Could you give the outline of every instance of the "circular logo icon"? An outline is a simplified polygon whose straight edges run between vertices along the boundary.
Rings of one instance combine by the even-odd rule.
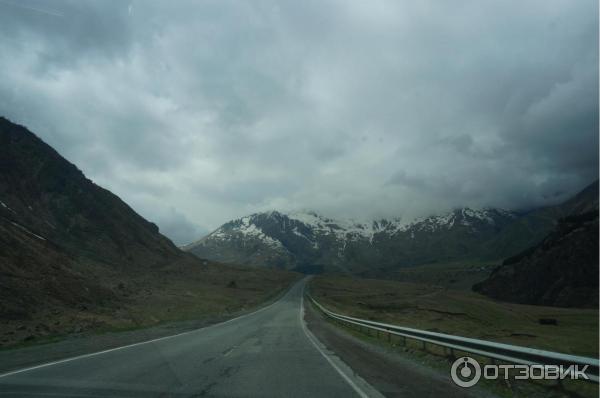
[[[453,364],[451,368],[451,376],[454,383],[461,387],[466,387],[466,388],[474,386],[478,382],[481,377],[481,368],[478,362],[474,359],[470,357],[461,357],[456,360]]]

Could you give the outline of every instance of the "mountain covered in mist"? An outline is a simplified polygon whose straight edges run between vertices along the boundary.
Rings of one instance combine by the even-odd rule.
[[[393,267],[460,258],[470,255],[477,255],[479,245],[495,236],[505,227],[519,217],[515,213],[497,209],[474,210],[466,208],[456,210],[444,215],[427,217],[407,222],[400,219],[383,219],[367,223],[332,219],[313,212],[303,212],[283,213],[275,211],[254,214],[226,223],[206,237],[183,248],[199,256],[224,262],[308,271],[319,271],[362,272],[377,267]]]
[[[292,269],[308,272],[348,272],[366,275],[390,271],[403,267],[431,263],[440,263],[464,260],[499,260],[515,254],[537,243],[553,229],[558,219],[581,209],[592,208],[599,202],[593,187],[588,187],[576,196],[562,204],[523,213],[491,208],[481,209],[461,208],[447,213],[405,221],[399,218],[373,221],[369,223],[332,219],[311,211],[285,213],[274,211],[254,214],[225,223],[211,234],[183,248],[201,257],[219,261],[266,267]]]

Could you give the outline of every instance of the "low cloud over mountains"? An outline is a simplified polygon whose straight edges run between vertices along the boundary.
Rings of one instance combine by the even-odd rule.
[[[0,2],[0,114],[31,128],[100,184],[119,194],[147,217],[158,220],[162,230],[179,243],[188,242],[228,220],[261,210],[310,208],[335,217],[417,216],[464,206],[480,207],[529,208],[563,201],[598,176],[598,3],[590,0],[483,3],[465,1],[446,3],[379,1],[364,3],[330,1],[229,3],[225,2],[44,2],[34,1]]]

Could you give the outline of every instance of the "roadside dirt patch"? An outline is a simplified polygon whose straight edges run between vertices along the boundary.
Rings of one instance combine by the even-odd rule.
[[[493,397],[489,392],[479,389],[463,389],[453,384],[449,374],[442,374],[436,370],[386,351],[382,348],[363,341],[327,322],[320,313],[307,303],[305,319],[310,330],[323,344],[333,351],[349,366],[358,374],[380,392],[387,397]]]

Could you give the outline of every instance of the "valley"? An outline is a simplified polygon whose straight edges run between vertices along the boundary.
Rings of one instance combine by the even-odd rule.
[[[261,367],[282,366],[270,360],[270,353],[286,356],[285,338],[300,346],[307,360],[315,361],[317,352],[310,349],[303,304],[305,289],[329,309],[348,315],[426,330],[584,356],[598,356],[598,312],[591,308],[597,301],[597,285],[588,283],[596,274],[598,186],[597,181],[564,203],[524,213],[495,209],[459,209],[406,222],[400,218],[362,223],[327,218],[314,212],[264,212],[232,220],[197,242],[178,249],[152,222],[146,220],[115,195],[92,182],[79,169],[22,126],[0,119],[0,282],[0,358],[4,358],[3,377],[22,383],[17,387],[26,391],[36,387],[35,375],[47,373],[60,381],[62,368],[74,372],[69,362],[80,362],[94,370],[103,356],[114,359],[123,353],[138,352],[149,372],[160,372],[164,359],[145,346],[161,345],[173,351],[173,356],[186,363],[192,357],[181,354],[180,347],[202,347],[202,355],[209,355],[213,344],[221,344],[220,360],[251,372],[244,362],[261,352]],[[365,366],[353,355],[368,355],[369,349],[331,337],[343,331],[327,332],[310,309],[307,323],[324,339],[337,347],[361,372],[372,373],[377,365]],[[432,372],[404,355],[401,368],[422,376]],[[240,335],[235,325],[242,322],[272,343],[265,345],[251,336]],[[536,274],[547,275],[553,286],[540,285],[534,296],[521,297],[539,279]],[[346,390],[329,367],[326,380],[333,390]],[[85,391],[105,388],[92,378],[77,387]],[[388,371],[368,379],[385,392],[391,384],[378,381]],[[433,378],[439,391],[446,389],[447,383],[439,374]],[[205,372],[213,372],[210,354],[203,364]],[[356,379],[365,389],[378,394],[364,379]],[[43,386],[64,392],[65,384]],[[215,385],[207,379],[203,392]],[[319,274],[313,278],[300,279],[303,274]],[[396,379],[394,388],[405,388]],[[383,356],[396,356],[394,349]],[[244,374],[237,382],[249,380]],[[585,386],[585,394],[595,389]],[[222,373],[209,380],[220,380]]]
[[[293,212],[286,213],[275,211],[254,214],[230,221],[196,242],[186,245],[182,249],[200,257],[222,262],[275,269],[285,269],[311,273],[333,273],[378,278],[408,280],[423,270],[434,269],[447,276],[435,282],[445,284],[455,279],[459,286],[470,288],[446,271],[453,269],[469,279],[470,285],[483,280],[493,268],[507,258],[515,255],[539,243],[553,230],[561,218],[585,213],[598,208],[598,182],[595,181],[569,199],[559,204],[523,212],[498,209],[477,209],[461,208],[442,215],[436,215],[405,221],[400,218],[361,223],[350,220],[335,220],[311,211]]]
[[[280,397],[367,398],[597,398],[600,385],[600,140],[598,1],[334,1],[0,0],[0,397],[218,398]]]
[[[311,281],[310,292],[319,302],[334,312],[365,319],[431,331],[579,355],[598,357],[598,313],[596,309],[562,308],[516,304],[497,301],[470,291],[448,289],[432,285],[381,280],[326,276],[317,276]],[[553,319],[553,324],[543,324],[543,319]]]

